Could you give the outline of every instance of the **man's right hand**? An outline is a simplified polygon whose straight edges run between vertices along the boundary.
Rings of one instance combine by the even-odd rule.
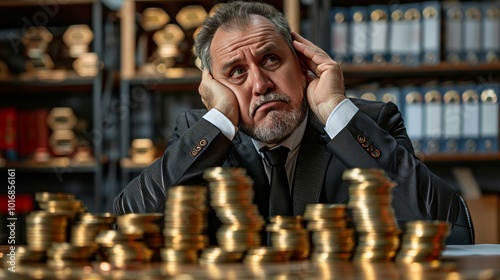
[[[213,77],[207,69],[204,69],[202,75],[202,80],[199,87],[199,92],[202,101],[208,110],[216,109],[226,116],[233,124],[237,128],[239,121],[239,106],[238,101],[235,95],[229,88],[225,86],[221,83],[213,78]]]

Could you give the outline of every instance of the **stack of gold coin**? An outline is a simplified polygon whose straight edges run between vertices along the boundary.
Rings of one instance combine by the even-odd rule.
[[[223,251],[230,252],[241,253],[246,251],[250,248],[255,248],[260,246],[262,242],[260,234],[265,222],[263,218],[260,214],[257,207],[253,202],[254,198],[253,181],[242,168],[234,168],[216,167],[205,170],[203,177],[208,181],[210,194],[210,203],[223,226],[218,230],[216,235],[218,244]],[[204,256],[209,254],[203,254]]]
[[[290,261],[293,253],[292,251],[285,251],[271,247],[260,247],[254,248],[248,250],[243,260],[246,263],[268,263],[285,262]]]
[[[63,193],[43,192],[38,192],[36,193],[35,194],[35,201],[39,203],[42,202],[44,202],[52,200],[75,200],[75,196],[73,194],[67,193]]]
[[[71,231],[70,240],[73,245],[78,246],[94,245],[96,236],[100,231],[109,230],[111,229],[111,225],[115,222],[116,216],[110,213],[99,214],[83,213],[76,220],[71,227]]]
[[[271,247],[284,251],[291,251],[292,253],[291,260],[302,260],[307,258],[310,253],[310,248],[309,233],[303,226],[303,221],[302,216],[282,216],[278,215],[270,218],[270,223],[266,226],[266,230],[270,235]]]
[[[109,261],[109,253],[116,244],[132,244],[143,241],[143,233],[127,234],[121,232],[117,230],[109,230],[105,230],[101,231],[97,234],[95,238],[95,242],[99,247],[99,249],[96,256],[97,260],[104,261]]]
[[[52,213],[44,211],[34,211],[26,216],[26,228],[28,229],[26,232],[27,243],[30,250],[39,251],[46,251],[50,246],[52,242],[66,242],[68,238],[68,229],[69,219],[68,215],[59,213]]]
[[[20,266],[24,264],[32,264],[41,263],[45,261],[46,255],[46,251],[34,250],[26,246],[16,246],[14,253],[6,251],[3,255],[2,263],[4,268],[15,266]]]
[[[89,265],[94,256],[98,246],[95,244],[88,246],[76,246],[66,242],[53,242],[47,251],[47,265],[54,267],[60,268],[64,267],[81,266]]]
[[[153,253],[152,260],[159,260],[159,252],[163,245],[164,241],[160,224],[163,217],[162,213],[133,213],[121,215],[116,217],[116,223],[120,232],[130,235],[142,235],[145,244]]]
[[[207,214],[208,210],[207,195],[207,188],[203,186],[186,186],[180,185],[170,187],[168,191],[164,217],[164,227],[163,231],[164,241],[164,248],[160,252],[161,259],[166,262],[171,262],[192,263],[197,262],[197,256],[199,251],[207,246],[208,240],[205,231],[207,224]]]
[[[318,203],[316,204],[308,204],[305,209],[304,218],[307,222],[307,230],[312,231],[312,239],[313,251],[311,255],[311,260],[326,262],[341,259],[349,259],[352,255],[353,250],[355,245],[354,230],[350,225],[347,213],[347,205],[343,204],[324,204]]]
[[[122,267],[128,264],[135,263],[143,263],[150,262],[152,258],[154,253],[144,242],[140,241],[133,241],[135,242],[121,243],[115,243],[113,247],[107,248],[107,257],[109,262],[114,265],[118,267]]]
[[[86,212],[86,208],[84,206],[82,201],[75,199],[74,194],[62,193],[41,192],[35,194],[35,199],[41,209],[47,212],[56,213],[64,213],[68,215],[73,219],[78,214]]]
[[[244,255],[244,252],[235,251],[237,252],[226,251],[219,247],[210,247],[208,248],[204,248],[202,251],[200,258],[200,263],[228,263],[237,262],[241,261]]]
[[[450,233],[450,224],[444,221],[411,221],[406,223],[406,229],[404,234],[403,234],[401,247],[396,257],[396,261],[405,263],[420,262],[425,262],[437,260],[441,257],[441,253],[445,248],[445,242]]]
[[[357,242],[353,257],[354,260],[365,261],[391,261],[395,256],[400,244],[399,237],[401,232],[396,221],[394,211],[391,204],[392,200],[392,195],[391,191],[395,184],[386,176],[384,171],[380,169],[364,169],[357,168],[344,171],[342,179],[350,181],[349,190],[350,199],[347,206],[352,210],[352,217],[357,234]]]

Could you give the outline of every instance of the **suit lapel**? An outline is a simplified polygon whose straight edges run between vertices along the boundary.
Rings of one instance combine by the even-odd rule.
[[[309,113],[309,122],[304,135],[299,152],[297,162],[294,178],[293,189],[293,209],[294,215],[302,215],[307,204],[319,202],[320,195],[331,154],[322,141],[321,131],[325,134],[323,127],[314,114]]]

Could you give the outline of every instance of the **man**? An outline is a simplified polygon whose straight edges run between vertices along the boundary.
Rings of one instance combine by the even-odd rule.
[[[243,167],[254,181],[255,201],[263,217],[270,215],[269,206],[274,207],[273,201],[269,202],[271,169],[262,152],[264,147],[286,146],[289,150],[286,165],[292,203],[288,210],[291,215],[302,215],[308,203],[346,203],[348,199],[348,184],[341,179],[343,171],[350,168],[381,168],[397,184],[393,191],[393,206],[397,220],[401,225],[410,220],[444,220],[454,224],[459,213],[461,198],[443,181],[430,172],[415,156],[400,113],[394,104],[346,98],[343,85],[343,75],[340,67],[325,52],[290,29],[282,14],[268,4],[245,2],[233,2],[224,5],[204,23],[195,40],[196,54],[202,62],[203,72],[199,91],[202,101],[208,110],[194,110],[183,114],[179,117],[175,131],[162,157],[147,168],[124,189],[115,200],[114,209],[119,214],[134,212],[164,212],[166,191],[169,186],[206,184],[202,177],[204,170],[214,166]]]

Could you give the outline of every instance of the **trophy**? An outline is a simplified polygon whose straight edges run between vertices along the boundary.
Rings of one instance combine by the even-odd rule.
[[[63,40],[66,45],[69,49],[69,55],[74,58],[78,57],[83,54],[89,52],[89,46],[93,39],[93,33],[91,29],[85,23],[80,25],[72,25],[67,28],[63,35]]]
[[[175,60],[179,53],[179,48],[178,50],[179,43],[183,41],[185,36],[184,33],[178,25],[174,24],[168,24],[162,29],[158,31],[153,34],[153,40],[158,47],[155,53],[152,58],[153,62],[152,63],[156,71],[161,73],[165,73],[167,69],[173,67],[175,64]]]
[[[77,120],[72,109],[68,107],[54,107],[49,113],[47,117],[47,124],[52,131],[52,132],[49,138],[49,146],[53,154],[57,156],[61,156],[66,157],[72,155],[75,150],[77,143],[77,139],[73,130],[77,122]]]
[[[162,27],[170,21],[170,17],[168,15],[163,9],[154,7],[149,7],[151,8],[146,8],[142,13],[141,17],[140,22],[141,27],[146,31],[153,31],[161,29]]]
[[[191,5],[183,7],[176,15],[176,20],[181,27],[185,30],[196,28],[201,25],[207,16],[207,12],[202,6],[198,5]]]
[[[49,43],[53,40],[53,35],[44,27],[31,27],[27,29],[22,38],[22,41],[25,47],[27,55],[29,59],[25,68],[29,71],[44,69],[51,69],[55,66],[50,56],[46,53]]]
[[[99,72],[99,61],[98,56],[96,53],[90,52],[88,53],[84,53],[79,55],[75,60],[72,65],[74,69],[79,76],[86,77],[96,77]]]
[[[150,139],[142,138],[140,139],[134,139],[132,142],[130,151],[131,157],[132,162],[137,163],[151,163],[154,159],[156,153],[156,149],[153,144],[153,143]]]

